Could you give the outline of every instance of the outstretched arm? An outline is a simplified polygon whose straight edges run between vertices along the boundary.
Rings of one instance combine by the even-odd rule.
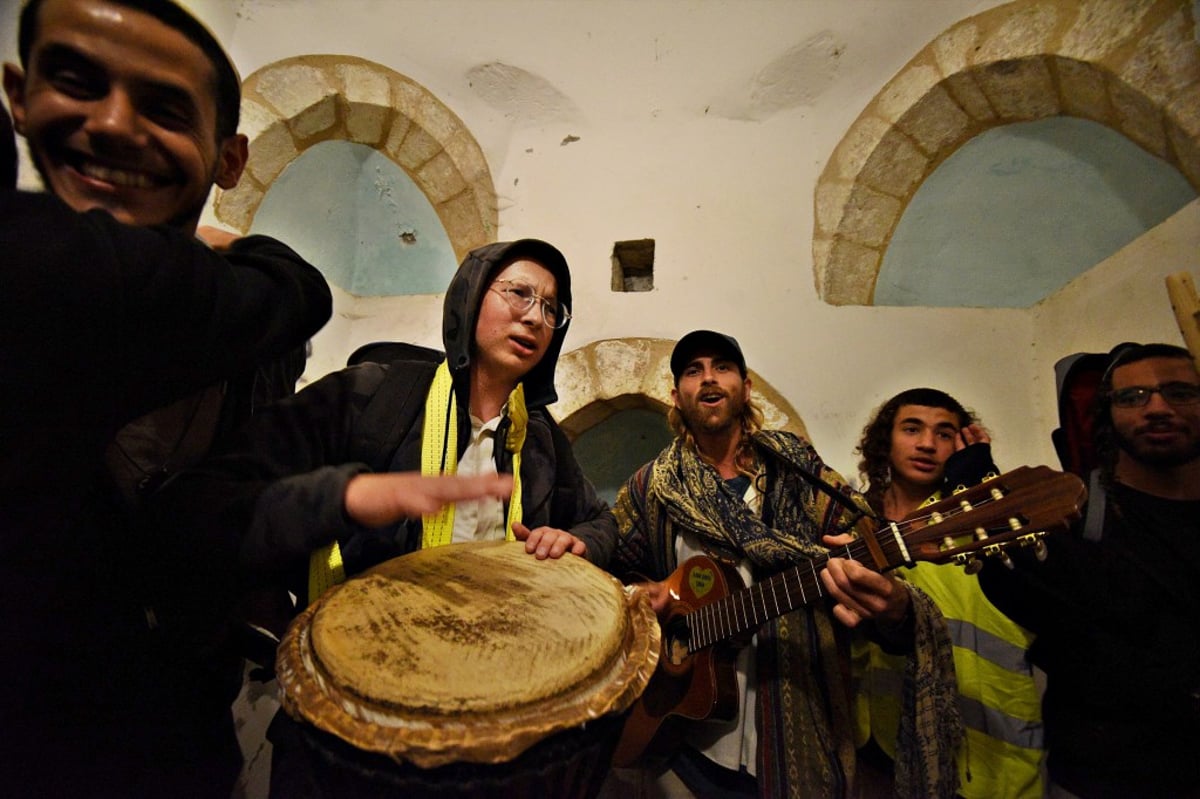
[[[396,472],[392,473],[359,473],[347,482],[343,501],[345,512],[353,521],[366,527],[378,527],[408,518],[418,518],[425,514],[434,513],[450,503],[488,498],[505,499],[511,495],[513,479],[509,474],[489,474],[470,476],[441,475],[425,476],[418,472]]]
[[[0,308],[6,350],[47,363],[75,364],[79,384],[109,387],[111,398],[101,394],[90,406],[117,426],[163,404],[280,355],[303,343],[327,321],[331,312],[331,293],[320,272],[283,244],[264,236],[241,237],[219,254],[186,233],[166,227],[141,228],[122,225],[102,210],[79,214],[52,196],[0,189],[0,276],[3,280]],[[37,397],[41,382],[54,379],[34,373],[25,389]],[[107,401],[113,408],[95,406]]]

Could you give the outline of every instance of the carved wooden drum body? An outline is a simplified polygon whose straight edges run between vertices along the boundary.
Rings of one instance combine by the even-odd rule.
[[[537,561],[519,542],[476,542],[422,550],[380,565],[328,591],[292,623],[279,649],[278,673],[284,709],[304,725],[317,776],[332,795],[385,796],[436,794],[440,797],[501,795],[588,796],[599,788],[620,729],[621,714],[637,699],[654,671],[659,653],[659,629],[648,600],[579,557]]]

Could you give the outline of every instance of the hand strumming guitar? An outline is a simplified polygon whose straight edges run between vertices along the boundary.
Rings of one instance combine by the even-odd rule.
[[[649,597],[651,605],[660,621],[664,621],[664,617],[670,606],[671,597],[666,582],[654,582],[648,581],[631,584],[633,588],[645,594]]]

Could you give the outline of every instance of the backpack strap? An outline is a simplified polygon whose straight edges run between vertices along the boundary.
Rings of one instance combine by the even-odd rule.
[[[1100,476],[1100,469],[1093,469],[1089,474],[1088,497],[1087,508],[1083,533],[1084,540],[1099,542],[1102,537],[1107,500],[1106,491]]]
[[[405,431],[409,430],[417,417],[423,412],[427,392],[438,363],[422,361],[397,361],[389,365],[385,377],[367,404],[353,430],[350,445],[351,459],[366,463],[375,471],[389,470],[395,449],[399,446]]]

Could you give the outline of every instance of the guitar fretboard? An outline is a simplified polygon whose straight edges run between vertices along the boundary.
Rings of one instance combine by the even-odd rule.
[[[684,620],[689,628],[688,649],[694,652],[745,632],[756,629],[769,620],[821,599],[825,593],[818,574],[829,559],[826,555],[785,570],[742,590],[703,606],[687,614]]]
[[[826,593],[818,575],[831,557],[841,557],[854,560],[878,572],[866,541],[859,539],[819,557],[810,559],[690,612],[683,617],[688,630],[688,650],[693,652],[758,628],[767,621],[822,599]],[[963,511],[948,510],[941,514],[921,517],[883,526],[872,533],[886,561],[885,571],[903,564],[912,564],[914,558],[907,548],[906,540],[913,530],[943,523]]]

